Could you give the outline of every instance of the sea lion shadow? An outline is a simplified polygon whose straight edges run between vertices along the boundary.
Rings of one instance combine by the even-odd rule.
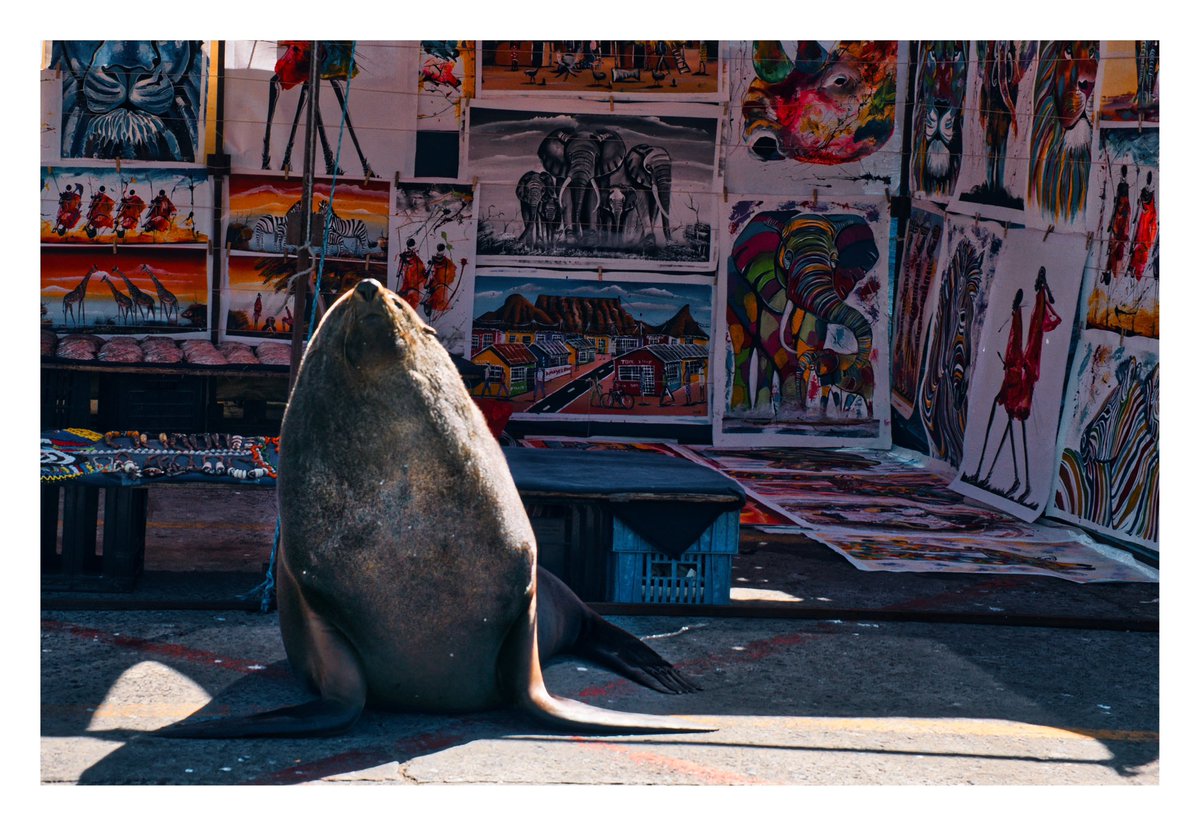
[[[358,772],[370,772],[373,778],[403,780],[402,767],[407,762],[478,741],[503,739],[524,740],[588,737],[634,737],[646,743],[658,739],[641,735],[588,734],[543,724],[514,707],[461,714],[436,714],[367,708],[346,734],[324,737],[275,737],[240,739],[169,739],[150,731],[116,727],[85,732],[87,737],[122,744],[79,774],[79,785],[119,784],[130,785],[288,785],[315,781]],[[315,698],[290,671],[286,658],[270,663],[263,671],[245,675],[219,687],[203,707],[181,719],[189,722],[249,714],[306,702]],[[648,699],[660,697],[674,703],[703,695],[662,695],[568,655],[558,657],[547,668],[550,690],[600,705],[618,705],[624,710],[640,710]],[[204,686],[203,669],[184,669],[190,679]],[[697,708],[674,708],[673,714],[700,714]]]

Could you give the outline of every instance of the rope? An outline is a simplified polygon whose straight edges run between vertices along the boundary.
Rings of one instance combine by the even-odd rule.
[[[306,349],[316,324],[316,313],[327,252],[330,223],[333,218],[337,179],[349,102],[357,41],[352,41],[350,46],[351,64],[347,76],[332,177],[324,218],[323,234],[307,329],[302,346]],[[269,613],[275,593],[275,569],[281,534],[281,517],[277,513],[273,544],[264,581],[243,597],[247,599],[260,596],[260,613]],[[311,271],[311,267],[304,274]]]

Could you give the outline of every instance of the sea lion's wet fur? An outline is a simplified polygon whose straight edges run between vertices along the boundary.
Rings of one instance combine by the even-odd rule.
[[[536,540],[501,450],[432,329],[399,297],[369,280],[337,301],[323,319],[302,361],[282,425],[278,487],[282,534],[278,581],[280,624],[290,664],[322,698],[308,705],[235,720],[182,724],[164,734],[201,737],[321,734],[348,729],[365,703],[381,708],[439,712],[479,711],[515,702],[544,721],[587,731],[703,730],[668,718],[611,712],[549,695],[542,682],[537,644]],[[569,649],[661,691],[680,692],[695,688],[644,644],[592,613],[561,583],[545,574],[548,612],[540,630],[546,655]]]

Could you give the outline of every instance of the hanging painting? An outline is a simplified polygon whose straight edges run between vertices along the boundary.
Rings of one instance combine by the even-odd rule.
[[[1090,194],[1098,255],[1095,265],[1097,270],[1087,299],[1087,328],[1113,331],[1121,335],[1157,338],[1159,334],[1159,218],[1158,214],[1159,164],[1159,129],[1114,128],[1100,130],[1100,155],[1094,166]]]
[[[222,291],[222,305],[224,312],[222,335],[232,340],[251,340],[277,337],[290,339],[295,322],[294,291],[293,277],[297,270],[297,258],[291,257],[230,253],[226,258],[225,287]],[[315,260],[313,265],[320,271],[319,308],[326,309],[339,297],[365,278],[373,278],[383,283],[386,278],[386,266],[381,258],[372,262],[328,258],[322,263]]]
[[[979,357],[979,343],[989,294],[1003,242],[998,225],[986,221],[980,222],[949,215],[945,222],[946,231],[936,279],[931,286],[930,307],[917,409],[924,427],[929,456],[954,469],[960,465],[974,370]]]
[[[897,128],[897,100],[903,101],[908,67],[899,63],[897,41],[733,41],[728,44],[730,72],[729,145],[726,162],[726,180],[730,191],[776,193],[884,193],[887,188],[898,190],[903,129]]]
[[[412,175],[415,146],[416,110],[413,85],[417,72],[416,48],[398,41],[322,41],[315,57],[311,41],[236,41],[227,46],[225,73],[225,121],[224,144],[234,170],[281,170],[299,178],[304,168],[304,127],[307,98],[315,92],[319,102],[315,115],[316,139],[314,165],[315,174],[359,179]],[[309,90],[311,60],[318,60],[318,90]]]
[[[726,326],[722,359],[729,373],[720,375],[718,421],[714,429],[714,444],[787,444],[885,446],[889,445],[887,338],[888,334],[886,254],[890,224],[883,199],[844,203],[831,198],[817,203],[767,196],[755,198],[744,196],[730,200],[726,208],[729,253],[718,311]]]
[[[1159,366],[1157,342],[1122,338],[1111,332],[1087,330],[1078,346],[1062,419],[1060,440],[1061,452],[1049,514],[1157,551],[1159,538]]]
[[[142,168],[128,165],[120,169],[112,167],[41,167],[41,239],[43,243],[84,244],[207,244],[212,220],[211,192],[206,171],[177,168]]]
[[[424,130],[459,130],[465,101],[471,97],[474,91],[475,41],[441,40],[423,40],[419,42],[417,85],[417,128]]]
[[[95,40],[72,40],[53,42],[50,69],[58,70],[61,84],[60,117],[52,126],[59,131],[58,156],[63,159],[83,158],[134,161],[203,163],[205,158],[203,146],[208,60],[205,41]]]
[[[208,254],[205,248],[137,246],[120,246],[115,253],[101,248],[44,246],[41,251],[41,286],[42,318],[47,319],[53,329],[66,332],[120,333],[151,332],[175,334],[208,330]]]
[[[913,207],[908,221],[892,324],[891,377],[891,404],[904,420],[912,417],[916,406],[925,331],[928,327],[928,302],[937,271],[945,226],[945,216],[932,204],[928,209]]]
[[[917,48],[916,78],[913,93],[913,123],[910,190],[915,197],[924,197],[945,203],[954,192],[963,158],[963,134],[968,73],[969,41],[922,41]]]
[[[1080,229],[1084,227],[1096,115],[1095,89],[1099,67],[1099,41],[1041,41],[1036,65],[1033,118],[1028,144],[1028,178],[1026,194],[1026,224],[1033,226],[1055,226],[1060,232],[1069,228]]]
[[[656,274],[607,273],[602,277],[523,269],[496,269],[476,276],[469,358],[480,372],[471,389],[474,396],[509,401],[517,418],[568,419],[595,417],[634,421],[704,420],[708,417],[712,323],[712,279],[704,277],[671,276],[668,281]]]
[[[1028,166],[1026,151],[1032,120],[1037,41],[973,41],[974,60],[968,75],[966,114],[962,123],[962,166],[956,183],[957,211],[1005,220],[1020,220],[1024,209]]]
[[[979,347],[981,355],[974,368],[960,474],[951,488],[1019,517],[1031,521],[1041,515],[1050,496],[1062,392],[1087,247],[1078,236],[1049,234],[1034,230],[1011,230],[993,281]]]
[[[391,214],[393,254],[389,256],[389,285],[437,330],[438,338],[450,352],[467,356],[467,340],[470,333],[475,262],[475,225],[473,188],[470,183],[413,181],[396,183]]]
[[[504,109],[476,103],[469,108],[468,174],[479,181],[477,251],[483,264],[531,265],[584,267],[650,265],[656,269],[695,270],[713,266],[718,122],[712,108],[698,104],[625,104],[613,111],[607,106],[573,103],[571,111],[515,102]]]
[[[717,40],[651,40],[647,41],[583,40],[539,41],[532,40],[484,41],[480,42],[479,94],[480,98],[504,96],[546,96],[638,100],[660,100],[667,98],[718,101],[722,88],[722,67]]]
[[[235,175],[229,177],[229,196],[226,220],[226,241],[230,249],[270,254],[297,254],[303,243],[302,178],[260,174]],[[321,178],[314,181],[311,206],[313,211],[311,226],[313,244],[318,252],[324,241],[329,257],[382,259],[387,253],[389,185],[387,181],[344,179],[335,181]]]
[[[1101,88],[1100,109],[1101,122],[1158,124],[1159,118],[1159,77],[1160,49],[1158,40],[1129,40],[1125,41],[1102,41],[1101,54],[1105,69]]]

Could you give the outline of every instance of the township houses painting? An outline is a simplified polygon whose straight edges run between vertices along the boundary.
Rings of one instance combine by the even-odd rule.
[[[677,283],[674,276],[669,290],[649,280],[623,280],[546,277],[518,277],[481,274],[476,280],[476,313],[470,337],[470,361],[483,368],[483,377],[471,388],[474,396],[511,400],[516,415],[534,414],[561,417],[581,415],[697,417],[707,415],[710,378],[711,282]]]

